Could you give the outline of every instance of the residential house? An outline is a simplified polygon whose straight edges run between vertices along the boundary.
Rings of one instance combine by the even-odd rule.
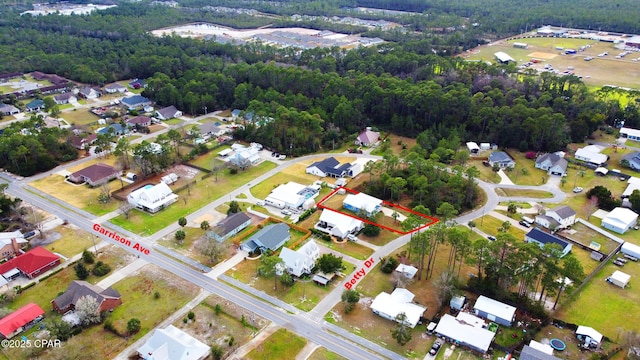
[[[84,168],[69,175],[68,180],[76,184],[87,183],[89,186],[94,187],[99,186],[108,182],[111,180],[116,178],[119,173],[113,166],[101,163],[97,163]]]
[[[295,251],[285,247],[281,250],[279,257],[283,260],[284,269],[290,274],[297,277],[300,277],[306,274],[310,274],[315,266],[316,261],[320,256],[320,251],[318,245],[314,240],[311,240],[296,251]]]
[[[113,83],[105,86],[104,87],[105,92],[111,94],[118,93],[122,93],[126,92],[127,88],[123,85],[117,83]]]
[[[95,99],[101,96],[102,94],[100,90],[96,88],[88,86],[85,86],[78,91],[78,96],[79,96],[86,99]]]
[[[207,140],[212,137],[218,137],[223,135],[228,131],[212,122],[208,122],[197,126],[199,130],[201,136],[205,139]]]
[[[633,152],[623,156],[622,162],[626,160],[627,163],[626,166],[634,170],[640,170],[640,152]]]
[[[638,214],[629,209],[621,207],[617,207],[602,219],[601,226],[606,229],[613,231],[620,234],[624,234],[628,230],[636,225],[638,218]]]
[[[578,340],[582,341],[585,347],[593,348],[597,348],[602,344],[603,335],[591,327],[587,326],[578,326],[576,333]]]
[[[158,110],[157,109],[155,113],[157,118],[161,120],[168,120],[170,119],[179,117],[183,115],[182,111],[179,111],[176,107],[172,105]]]
[[[0,265],[0,275],[1,275],[8,280],[13,280],[21,274],[31,279],[55,267],[60,264],[60,258],[42,247],[36,247],[23,254],[17,256]]]
[[[364,226],[363,222],[357,219],[339,212],[328,209],[323,209],[318,222],[315,226],[316,229],[326,232],[333,236],[344,239],[350,234],[357,234]]]
[[[476,142],[467,142],[466,145],[468,150],[470,154],[475,155],[479,154],[480,148]]]
[[[547,171],[547,174],[552,175],[566,176],[568,161],[561,156],[555,153],[547,153],[542,155],[541,155],[536,159],[535,166],[536,168],[541,169]]]
[[[405,278],[410,279],[414,278],[417,273],[418,269],[416,267],[409,265],[403,264],[399,264],[395,271],[403,275]]]
[[[286,208],[296,209],[301,208],[308,208],[315,204],[313,200],[319,193],[320,189],[320,185],[313,185],[307,186],[293,182],[288,182],[288,183],[280,185],[271,191],[270,195],[265,200],[265,204],[281,209]]]
[[[235,154],[229,157],[228,160],[230,162],[234,165],[240,168],[244,169],[250,166],[255,165],[260,161],[259,149],[255,147],[243,147],[235,149]]]
[[[143,127],[147,127],[151,125],[152,121],[151,117],[145,116],[136,116],[126,120],[125,123],[130,127],[137,127],[135,126]]]
[[[306,168],[306,173],[322,177],[328,177],[341,178],[346,176],[353,177],[354,175],[354,165],[347,163],[341,164],[338,160],[333,157],[331,157],[314,163],[310,165]],[[357,171],[356,176],[359,172],[361,171]]]
[[[203,360],[209,357],[211,352],[211,348],[185,332],[172,325],[170,325],[163,329],[158,329],[154,330],[153,335],[146,340],[143,345],[137,349],[138,356],[142,359],[147,360]]]
[[[70,142],[72,143],[74,147],[80,150],[82,150],[91,145],[97,140],[97,134],[93,134],[85,133],[81,135],[75,135],[70,138]]]
[[[142,108],[152,104],[151,100],[147,99],[147,98],[140,95],[133,95],[135,96],[126,97],[121,100],[121,103],[127,107],[130,110]]]
[[[23,73],[19,72],[12,72],[10,73],[6,73],[0,74],[0,82],[7,82],[12,79],[20,77],[24,76],[23,75]]]
[[[516,308],[507,304],[501,302],[482,295],[476,301],[474,305],[473,310],[476,316],[487,319],[501,325],[507,326],[511,326],[515,319]]]
[[[238,118],[241,113],[241,110],[237,109],[235,109],[231,111],[232,119],[234,119],[234,120]]]
[[[532,228],[525,236],[525,242],[530,243],[535,243],[542,247],[543,247],[547,244],[555,244],[560,246],[562,254],[561,256],[563,257],[568,254],[571,250],[572,244],[552,234],[543,231],[537,228]]]
[[[382,204],[382,200],[376,198],[366,194],[362,193],[356,194],[348,194],[345,198],[343,202],[343,207],[346,209],[356,213],[364,212],[367,217],[369,217],[375,214],[381,210]]]
[[[44,107],[44,101],[39,99],[35,99],[25,105],[25,111],[28,112],[36,112],[41,111]]]
[[[97,134],[111,134],[115,136],[119,136],[124,135],[129,133],[129,129],[125,126],[124,126],[119,123],[114,123],[106,126],[97,130]]]
[[[440,320],[434,331],[438,336],[448,341],[453,342],[459,345],[468,347],[483,354],[487,352],[492,343],[496,333],[487,329],[485,321],[469,313],[460,311],[456,317],[449,314],[444,314]]]
[[[372,146],[376,144],[380,139],[380,133],[378,132],[372,131],[371,128],[366,128],[364,131],[359,134],[355,141],[356,146],[357,145],[366,146]]]
[[[128,203],[138,208],[151,213],[155,213],[174,203],[178,200],[178,196],[174,194],[167,184],[161,182],[155,185],[148,184],[130,193],[127,197]]]
[[[71,127],[72,126],[68,125],[64,119],[55,118],[47,115],[46,117],[45,115],[43,120],[45,124],[45,127],[50,128],[57,128],[66,129]]]
[[[248,240],[241,245],[241,249],[248,252],[252,252],[256,250],[265,251],[268,249],[274,251],[283,246],[285,242],[290,239],[290,230],[288,225],[284,223],[278,223],[266,226],[256,233]]]
[[[562,206],[558,206],[552,209],[546,211],[544,215],[540,215],[536,216],[535,221],[536,223],[545,228],[554,231],[558,229],[563,229],[573,225],[576,221],[576,212],[569,206],[564,205]]]
[[[30,303],[0,319],[0,334],[3,339],[10,339],[16,335],[30,328],[45,317],[45,313],[44,310],[34,303]]]
[[[134,89],[138,89],[145,88],[147,85],[145,81],[140,79],[135,79],[127,84]]]
[[[603,164],[608,160],[608,156],[600,153],[603,148],[599,146],[595,145],[588,145],[587,147],[581,148],[577,150],[574,156],[577,160],[583,161],[596,166],[599,166]]]
[[[620,136],[627,139],[635,141],[640,141],[640,130],[631,128],[622,127],[620,130]]]
[[[371,304],[370,307],[374,313],[386,319],[398,322],[398,318],[400,314],[405,314],[404,324],[412,328],[414,328],[420,320],[427,308],[413,302],[415,295],[408,290],[403,288],[396,288],[391,294],[384,292],[379,293],[375,298]]]
[[[81,280],[74,280],[69,285],[65,292],[54,299],[51,302],[55,311],[64,314],[75,309],[77,303],[80,298],[87,296],[94,298],[98,304],[100,312],[113,310],[122,303],[121,296],[118,291],[110,287],[104,289],[100,287]]]
[[[488,160],[489,164],[493,167],[496,163],[501,169],[508,168],[514,168],[516,164],[514,160],[505,152],[501,151],[497,151],[490,154]]]
[[[550,345],[544,344],[531,340],[530,345],[525,345],[520,353],[519,360],[560,360],[560,358],[553,356],[553,349]]]
[[[18,230],[11,232],[0,232],[0,261],[19,255],[28,242],[24,237],[24,235]]]
[[[20,113],[20,109],[19,109],[13,105],[0,103],[0,114],[7,116],[11,115],[15,115]]]
[[[207,236],[214,238],[217,242],[222,242],[238,233],[249,226],[251,223],[251,219],[246,213],[242,212],[232,214],[228,215],[225,219],[215,225],[213,229],[207,232]]]
[[[77,98],[75,96],[72,92],[66,92],[64,93],[55,95],[53,98],[55,103],[59,105],[71,103],[69,102],[76,102]]]
[[[640,178],[634,177],[630,177],[628,180],[628,184],[626,188],[623,192],[621,196],[622,199],[626,199],[630,197],[632,193],[636,190],[640,190]]]

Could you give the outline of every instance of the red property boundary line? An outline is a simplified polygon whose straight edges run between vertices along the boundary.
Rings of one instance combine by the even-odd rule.
[[[351,194],[355,195],[359,193],[358,191],[341,186],[335,189],[316,204],[317,207],[322,209],[336,212],[378,227],[403,235],[407,235],[425,228],[439,222],[439,219],[426,215],[404,207],[400,205],[395,204],[382,200],[383,205],[393,208],[397,208],[411,213],[428,220],[427,223],[419,227],[409,231],[402,231],[370,221],[370,220],[352,215],[323,205],[323,203],[341,189],[343,189]]]

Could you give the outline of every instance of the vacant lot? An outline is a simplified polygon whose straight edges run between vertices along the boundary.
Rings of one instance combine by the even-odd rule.
[[[85,125],[92,125],[97,123],[97,121],[101,118],[85,109],[74,109],[72,110],[63,112],[60,116],[72,125],[78,126]]]
[[[498,233],[498,229],[502,226],[503,222],[499,219],[489,215],[485,215],[478,219],[474,220],[478,229],[487,234],[496,236]],[[519,239],[524,239],[525,232],[514,226],[510,226],[507,232],[512,235]]]
[[[470,60],[482,60],[495,62],[494,53],[500,51],[506,52],[520,64],[528,61],[532,58],[539,57],[543,62],[534,67],[543,68],[545,64],[552,64],[554,68],[563,71],[572,65],[576,75],[583,76],[583,81],[588,85],[599,86],[610,84],[624,87],[637,88],[638,86],[636,79],[640,76],[640,63],[631,61],[635,53],[621,59],[616,59],[615,55],[622,51],[613,48],[615,44],[582,39],[548,38],[527,38],[510,41],[501,41],[481,46],[462,56]],[[556,50],[558,46],[565,48],[578,48],[587,45],[592,46],[574,55],[564,55],[564,51]],[[513,47],[513,42],[523,42],[529,45],[529,49],[518,49]],[[601,57],[596,56],[605,51],[609,52],[609,56]],[[583,61],[586,56],[594,57],[593,61]],[[546,59],[541,57],[542,53]]]
[[[250,352],[247,356],[248,359],[261,360],[280,360],[295,359],[297,354],[300,352],[307,342],[304,338],[298,336],[285,329],[279,329]]]
[[[62,225],[50,231],[46,231],[46,238],[39,244],[43,244],[46,249],[52,252],[58,253],[66,257],[71,257],[82,252],[86,249],[94,252],[93,244],[99,244],[102,240],[101,238],[70,224],[66,225]],[[32,245],[34,244],[34,240],[31,240]],[[39,240],[37,236],[35,240]]]

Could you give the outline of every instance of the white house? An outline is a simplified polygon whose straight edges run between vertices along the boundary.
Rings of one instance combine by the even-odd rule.
[[[235,154],[229,157],[228,161],[237,166],[244,169],[245,168],[252,165],[256,165],[260,160],[259,149],[255,147],[246,147],[239,144],[233,144],[236,145],[240,145],[234,148]]]
[[[575,154],[575,158],[582,161],[599,166],[603,164],[608,160],[608,156],[604,154],[601,154],[602,148],[595,145],[590,145],[583,148],[577,150]]]
[[[619,287],[624,288],[628,285],[629,282],[631,277],[630,275],[617,270],[611,275],[611,276],[606,279],[606,281]]]
[[[410,279],[414,278],[417,273],[418,269],[415,267],[410,265],[400,264],[399,264],[395,271],[401,274],[405,277],[409,279]]]
[[[114,83],[106,85],[104,87],[105,92],[109,93],[110,94],[118,93],[122,93],[126,92],[127,88],[123,85],[117,83]]]
[[[516,308],[507,304],[501,302],[481,295],[476,301],[473,309],[476,316],[482,317],[502,325],[511,326],[512,322],[515,321],[515,316]]]
[[[426,308],[420,305],[413,303],[414,294],[408,290],[403,288],[396,288],[391,294],[383,292],[377,295],[370,307],[374,313],[382,317],[393,321],[397,321],[397,316],[403,313],[405,317],[404,323],[412,328],[416,326],[423,314]]]
[[[316,197],[319,193],[320,187],[319,185],[306,186],[295,182],[288,182],[288,183],[280,185],[271,191],[270,195],[265,200],[265,204],[278,208],[289,208],[296,209],[302,207],[306,200]]]
[[[578,339],[584,342],[584,345],[588,347],[598,347],[601,343],[604,336],[591,327],[585,326],[578,326],[576,333]]]
[[[140,209],[153,213],[157,212],[177,201],[178,196],[172,192],[168,185],[161,181],[158,185],[152,185],[148,184],[143,187],[132,192],[127,196],[128,203]]]
[[[638,214],[627,208],[618,207],[613,210],[607,215],[602,219],[601,226],[606,229],[616,232],[620,234],[624,234],[628,230],[636,224],[638,218]]]
[[[178,110],[175,106],[172,105],[158,110],[156,112],[156,117],[161,120],[168,120],[174,118],[179,117],[183,115],[182,111]]]
[[[343,207],[348,210],[358,213],[361,211],[365,212],[367,216],[371,216],[375,214],[381,210],[382,200],[376,198],[366,194],[362,193],[356,194],[348,194],[345,198],[343,202]]]
[[[293,276],[299,277],[305,274],[311,274],[316,262],[320,255],[319,247],[315,241],[311,240],[296,251],[294,251],[286,247],[282,248],[281,252],[279,256],[283,261],[286,271]]]
[[[456,318],[449,314],[444,314],[434,331],[440,336],[448,340],[454,341],[460,345],[463,345],[481,353],[487,352],[496,334],[485,328],[485,323],[482,319],[478,318],[471,314],[463,312],[459,312]]]
[[[636,141],[640,141],[640,130],[631,128],[622,127],[620,130],[620,136],[621,136],[630,140]]]
[[[554,230],[559,229],[566,228],[573,225],[576,221],[576,212],[570,207],[565,205],[563,206],[558,206],[552,209],[546,211],[544,215],[539,215],[535,217],[535,222],[541,226],[547,229]]]
[[[321,214],[318,222],[315,226],[316,229],[326,232],[334,236],[345,239],[349,234],[355,234],[363,228],[363,222],[359,220],[341,213],[327,209],[324,209]]]
[[[156,329],[151,337],[147,339],[143,345],[137,349],[138,354],[142,359],[149,360],[201,360],[207,358],[211,352],[211,348],[188,334],[172,325],[170,325],[163,329]]]
[[[635,177],[631,177],[627,180],[628,184],[626,188],[623,192],[621,196],[624,199],[630,197],[632,193],[636,190],[640,190],[640,178]]]
[[[559,155],[555,153],[547,153],[542,155],[541,155],[536,159],[535,166],[536,168],[547,171],[548,175],[556,175],[565,176],[567,171],[568,161]]]

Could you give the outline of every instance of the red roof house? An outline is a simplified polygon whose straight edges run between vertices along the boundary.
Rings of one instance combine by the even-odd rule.
[[[97,163],[89,166],[71,174],[68,179],[70,181],[74,183],[83,183],[85,182],[89,185],[93,187],[101,185],[117,177],[119,171],[113,167],[109,165],[101,163]]]
[[[137,125],[138,126],[150,126],[152,121],[151,117],[145,116],[137,116],[126,120],[126,124],[129,126],[133,127]]]
[[[44,310],[34,303],[30,303],[15,311],[0,320],[0,335],[4,338],[9,339],[23,331],[29,328],[29,326],[37,322],[43,318],[45,314]]]
[[[21,273],[30,279],[31,279],[51,269],[60,264],[60,258],[42,247],[37,247],[8,261],[0,265],[0,275],[4,275],[7,280],[15,278]],[[7,273],[11,273],[11,275],[6,276]]]
[[[361,133],[359,135],[356,139],[355,144],[358,145],[367,146],[371,146],[375,144],[380,138],[380,133],[378,132],[373,131],[369,128],[367,128]]]

